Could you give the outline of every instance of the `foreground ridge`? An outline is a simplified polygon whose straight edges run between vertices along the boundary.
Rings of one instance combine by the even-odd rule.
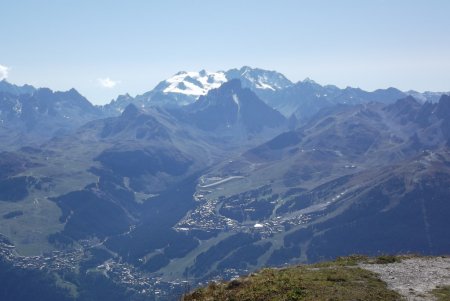
[[[186,301],[217,300],[337,300],[404,300],[448,300],[450,293],[450,274],[450,257],[385,256],[370,258],[363,256],[356,255],[348,257],[341,257],[331,262],[326,262],[309,265],[302,265],[278,269],[264,269],[256,273],[241,277],[228,282],[212,282],[206,287],[197,289],[184,296],[182,300]],[[412,270],[420,272],[414,274]]]

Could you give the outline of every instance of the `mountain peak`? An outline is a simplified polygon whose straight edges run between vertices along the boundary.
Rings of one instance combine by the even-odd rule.
[[[72,97],[80,98],[84,98],[85,97],[81,95],[75,88],[71,88],[71,89],[65,92],[61,92],[64,93],[66,93]]]
[[[180,94],[190,96],[194,98],[198,98],[199,96],[204,95],[210,90],[219,87],[222,83],[226,82],[226,78],[223,72],[207,72],[206,70],[202,70],[198,72],[193,71],[187,72],[179,72],[170,78],[164,81],[155,88],[166,94],[171,93]]]
[[[409,95],[407,97],[401,98],[396,101],[396,104],[415,105],[420,104],[413,96]]]
[[[249,66],[242,66],[239,71],[243,73],[249,72],[254,70],[258,70],[257,68],[253,68]]]
[[[442,94],[439,100],[439,103],[447,104],[450,103],[450,95],[443,94],[443,96]]]
[[[117,97],[117,99],[130,99],[132,98],[129,93],[124,93],[126,94],[122,94]]]
[[[207,95],[201,96],[197,102],[189,106],[187,109],[192,114],[191,117],[199,127],[206,130],[225,129],[239,129],[247,131],[249,133],[256,133],[262,131],[264,127],[275,128],[284,124],[285,120],[281,114],[267,105],[252,91],[248,88],[244,87],[240,79],[231,79],[220,86],[219,88],[211,90]]]
[[[308,77],[306,77],[302,82],[302,83],[317,84],[315,81]]]
[[[51,89],[47,88],[40,88],[36,90],[35,94],[40,97],[51,97],[54,93]]]
[[[218,89],[221,90],[225,91],[228,90],[241,90],[242,88],[242,83],[240,79],[232,79],[222,84]]]
[[[392,104],[387,106],[386,109],[388,112],[392,113],[397,116],[404,115],[409,115],[416,114],[413,112],[416,112],[421,106],[421,105],[415,98],[411,96],[408,96],[397,100],[396,102]]]
[[[123,111],[121,116],[124,118],[128,119],[136,117],[139,113],[140,112],[138,108],[133,104],[132,103],[128,105],[127,106],[124,111]]]
[[[231,101],[233,96],[231,95],[240,94],[242,90],[242,82],[238,79],[232,79],[223,83],[220,87],[210,90],[206,95],[202,96],[198,99],[197,104],[203,106],[207,103],[215,103],[217,102],[222,103],[228,99]]]
[[[444,119],[450,120],[450,96],[448,95],[443,94],[440,98],[438,103],[437,110],[436,110],[439,117],[443,118]]]
[[[14,95],[31,94],[36,90],[36,88],[30,85],[24,84],[26,85],[20,86],[10,83],[5,79],[4,79],[0,81],[0,92],[6,92]]]
[[[275,91],[280,90],[293,85],[293,83],[289,80],[282,74],[275,71],[271,71],[257,68],[252,68],[248,66],[244,66],[239,69],[232,69],[226,72],[227,79],[235,79],[237,78],[241,80],[244,87],[247,87],[255,91]]]

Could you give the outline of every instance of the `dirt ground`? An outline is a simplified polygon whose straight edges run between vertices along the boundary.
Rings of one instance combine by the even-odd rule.
[[[379,274],[381,279],[387,283],[389,288],[396,291],[405,297],[409,301],[436,300],[430,292],[438,286],[446,286],[450,285],[450,257],[418,257],[414,258],[404,259],[400,262],[385,264],[360,264],[361,267]]]

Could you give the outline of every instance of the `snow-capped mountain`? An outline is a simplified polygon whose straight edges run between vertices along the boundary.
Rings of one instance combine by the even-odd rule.
[[[126,106],[132,103],[141,108],[158,106],[161,107],[175,107],[184,106],[195,102],[200,96],[205,95],[211,90],[219,87],[228,80],[224,71],[212,72],[202,70],[198,72],[192,71],[188,72],[182,71],[165,80],[160,82],[153,90],[137,96],[133,98],[128,95],[120,96],[109,104],[103,106],[103,110],[110,115],[116,115],[121,114]]]
[[[437,103],[440,99],[442,95],[449,95],[450,91],[446,92],[437,92],[427,91],[423,92],[423,93],[412,90],[405,92],[407,94],[412,96],[416,99],[423,103],[427,102],[428,101],[433,103]]]
[[[152,90],[133,98],[128,95],[120,96],[109,104],[102,107],[106,114],[112,116],[119,115],[128,104],[132,103],[140,108],[153,107],[162,107],[169,108],[182,107],[196,102],[201,96],[205,96],[208,92],[219,87],[224,83],[237,78],[242,84],[242,88],[249,88],[263,101],[271,107],[282,113],[286,118],[294,114],[301,119],[308,118],[323,108],[339,104],[350,104],[367,103],[373,101],[384,103],[393,103],[398,99],[411,95],[423,102],[427,101],[436,102],[443,93],[426,92],[422,93],[412,91],[404,92],[394,88],[382,89],[370,92],[357,88],[349,87],[342,89],[332,85],[323,86],[308,78],[295,84],[278,72],[245,66],[239,69],[231,69],[227,71],[210,72],[205,70],[188,72],[182,71],[161,82]]]
[[[243,87],[249,88],[262,98],[268,94],[272,94],[284,89],[293,85],[285,76],[277,72],[245,66],[239,69],[231,69],[227,71],[220,71],[212,72],[204,70],[198,71],[182,71],[161,82],[152,90],[134,98],[128,97],[120,97],[109,104],[104,106],[103,109],[113,115],[120,114],[128,104],[133,103],[141,108],[154,106],[171,107],[175,107],[184,106],[195,102],[199,97],[207,94],[210,90],[218,88],[224,83],[233,79],[239,79],[242,83]]]
[[[278,72],[266,70],[245,66],[240,69],[232,69],[226,72],[226,76],[228,80],[233,79],[238,79],[242,81],[243,86],[259,92],[266,90],[267,91],[276,91],[284,89],[293,85],[293,83],[282,74]]]
[[[240,69],[232,69],[225,71],[210,72],[203,70],[196,72],[190,72],[182,71],[157,85],[154,90],[167,94],[174,93],[191,96],[197,98],[208,93],[208,91],[219,87],[224,83],[232,79],[238,79],[242,82],[244,87],[247,87],[253,90],[268,90],[275,91],[283,89],[293,85],[285,76],[277,72],[244,66]]]
[[[187,95],[192,97],[197,98],[202,95],[206,95],[209,90],[214,89],[220,87],[223,83],[227,81],[225,73],[221,71],[215,72],[210,72],[203,70],[199,72],[187,72],[183,71],[176,74],[172,77],[160,83],[155,89],[167,94],[171,93],[175,93]]]

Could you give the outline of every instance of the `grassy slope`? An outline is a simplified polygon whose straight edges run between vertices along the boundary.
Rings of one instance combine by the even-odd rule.
[[[402,299],[397,293],[387,289],[386,284],[380,280],[374,273],[357,267],[356,263],[364,258],[349,257],[339,259],[333,262],[323,263],[312,265],[304,265],[282,269],[265,269],[257,273],[228,282],[222,283],[213,283],[206,287],[198,289],[184,297],[184,301],[205,300],[240,300],[244,301],[257,300],[261,301],[270,300],[280,301],[285,300],[364,300],[398,300]]]
[[[432,291],[433,295],[437,298],[438,301],[446,301],[450,300],[450,286],[445,286],[443,287],[439,287]]]
[[[30,156],[30,161],[38,164],[38,166],[30,168],[18,175],[21,176],[31,176],[39,179],[48,178],[52,181],[46,189],[39,190],[28,187],[29,195],[23,200],[16,202],[0,202],[0,233],[8,237],[14,244],[19,254],[25,256],[39,255],[52,250],[53,246],[48,243],[48,236],[62,230],[65,226],[59,220],[61,213],[60,208],[52,201],[48,199],[71,191],[80,190],[89,184],[97,182],[97,177],[87,172],[90,166],[96,164],[82,156],[82,149],[71,149],[71,156],[62,151],[60,152],[53,152],[51,157],[46,157],[43,155]],[[22,211],[23,215],[9,219],[2,218],[4,215],[14,211]]]

